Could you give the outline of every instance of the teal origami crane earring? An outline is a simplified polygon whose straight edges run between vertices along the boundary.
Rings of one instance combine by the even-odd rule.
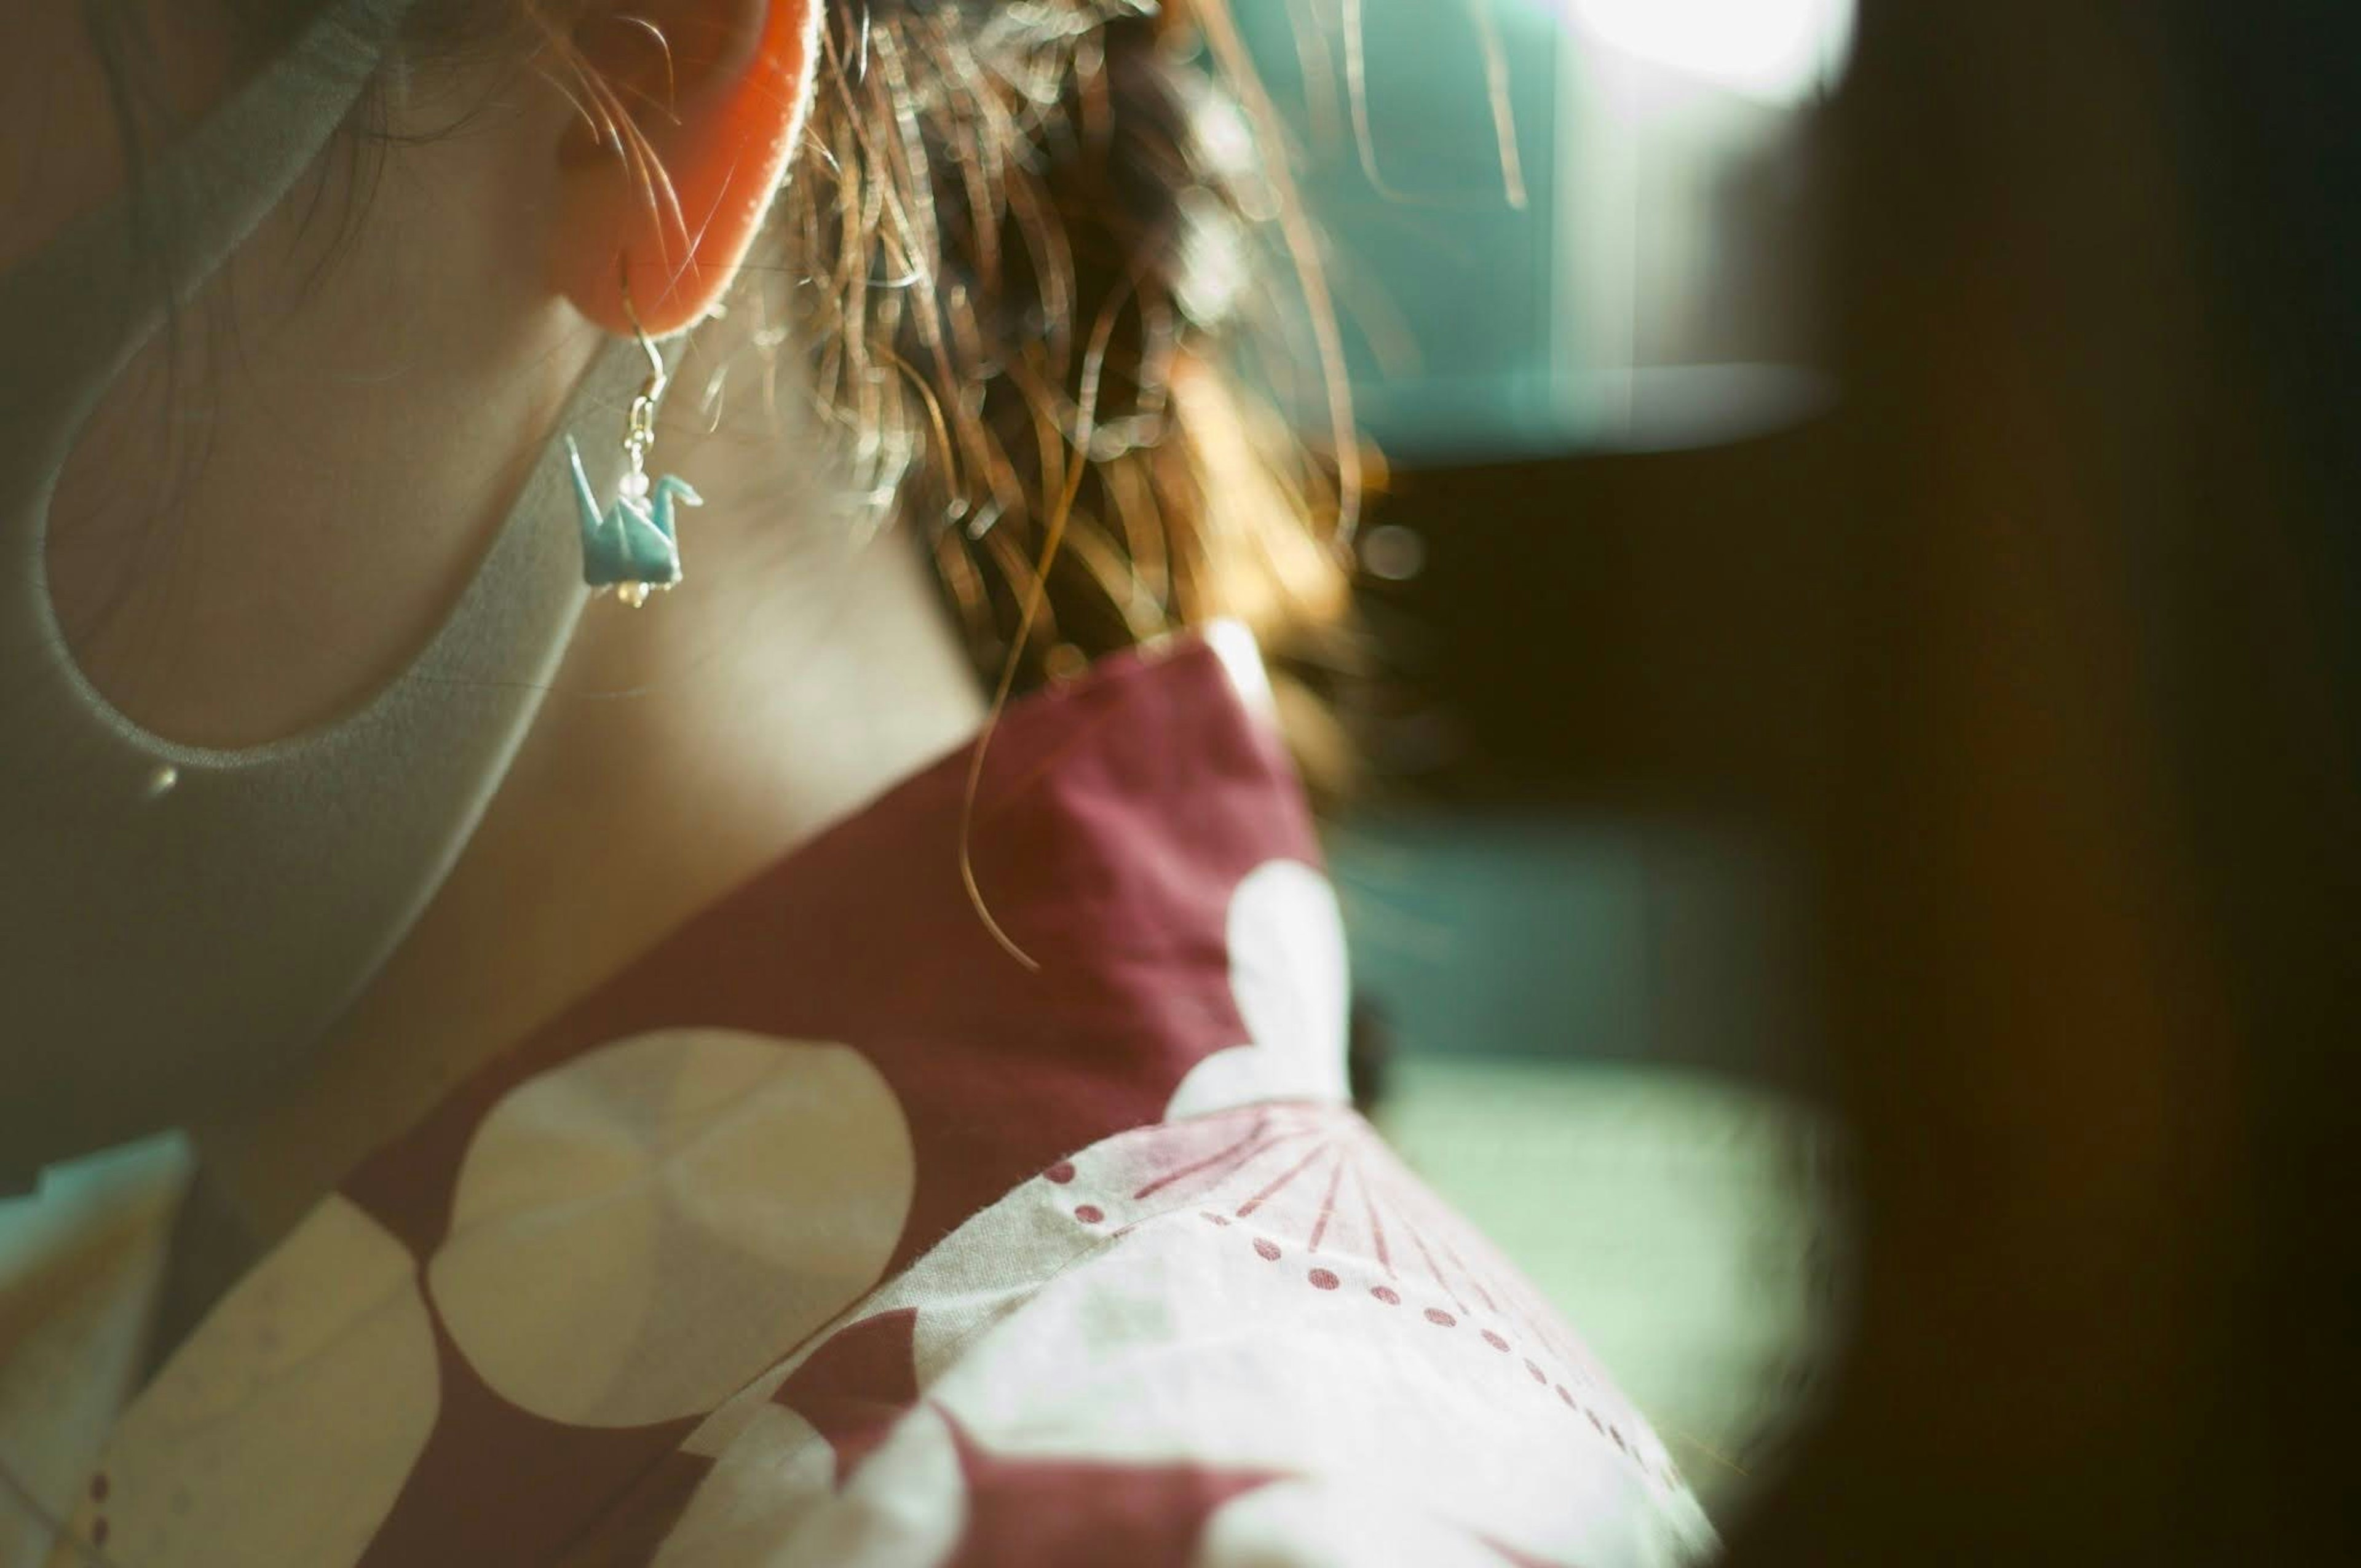
[[[688,483],[669,474],[651,481],[645,466],[646,453],[654,442],[654,416],[670,380],[661,354],[642,327],[631,302],[627,274],[621,290],[624,308],[651,366],[650,380],[630,406],[622,444],[628,462],[612,504],[602,510],[590,486],[579,451],[571,435],[566,439],[584,552],[584,579],[595,592],[611,589],[617,598],[637,609],[653,591],[670,590],[683,576],[676,529],[676,506],[701,507],[702,499]]]

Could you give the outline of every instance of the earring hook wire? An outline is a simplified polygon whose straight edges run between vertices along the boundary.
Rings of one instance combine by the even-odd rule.
[[[636,312],[630,286],[628,256],[618,256],[619,278],[623,311],[650,365],[650,380],[633,401],[629,411],[624,444],[636,468],[654,439],[653,421],[657,407],[671,379],[661,353],[645,330]]]

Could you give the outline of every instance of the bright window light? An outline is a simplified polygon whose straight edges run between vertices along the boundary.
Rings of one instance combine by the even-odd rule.
[[[1749,96],[1777,104],[1799,103],[1834,83],[1850,51],[1855,0],[1560,0],[1585,29],[1607,45],[1631,56],[1718,83]]]

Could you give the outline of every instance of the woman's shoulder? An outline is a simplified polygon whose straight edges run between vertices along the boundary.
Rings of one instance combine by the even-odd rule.
[[[1705,1552],[1713,1536],[1655,1436],[1523,1277],[1397,1161],[1361,1118],[1334,1103],[1281,1101],[1137,1129],[1053,1165],[978,1215],[713,1420],[686,1445],[708,1466],[659,1562],[738,1563],[759,1537],[776,1563],[1675,1563]]]

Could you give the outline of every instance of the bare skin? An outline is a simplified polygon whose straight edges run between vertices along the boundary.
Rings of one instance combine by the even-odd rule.
[[[566,94],[512,60],[482,63],[394,104],[396,142],[374,193],[340,236],[288,207],[247,244],[216,290],[234,291],[235,348],[201,335],[184,344],[178,391],[166,406],[160,347],[127,374],[92,424],[52,510],[49,577],[61,621],[93,684],[141,723],[171,738],[226,746],[259,743],[335,716],[399,669],[449,609],[571,389],[598,353],[614,301],[582,296],[568,247],[639,244],[579,197],[583,160],[556,155],[577,121]],[[687,582],[642,610],[594,603],[520,759],[446,886],[346,1019],[280,1094],[200,1129],[211,1250],[250,1254],[287,1230],[363,1153],[421,1115],[451,1083],[738,882],[976,729],[984,700],[910,540],[869,530],[828,484],[826,456],[752,395],[733,395],[711,429],[696,395],[745,328],[727,319],[700,325],[653,461],[693,480],[708,503],[683,525]],[[51,147],[107,148],[104,82],[66,28],[75,7],[42,7],[53,90],[39,101]],[[101,150],[0,169],[29,247],[121,173]],[[671,0],[677,38],[704,33],[725,62],[744,60],[750,34],[807,16],[803,0]],[[202,104],[225,85],[219,53],[189,48],[172,91]],[[698,313],[719,298],[745,252],[700,255]],[[746,115],[730,81],[683,103],[684,136],[704,114]],[[201,410],[209,433],[202,463],[178,463],[168,433]],[[790,130],[799,105],[774,90],[745,95]],[[349,194],[331,159],[325,210]]]

